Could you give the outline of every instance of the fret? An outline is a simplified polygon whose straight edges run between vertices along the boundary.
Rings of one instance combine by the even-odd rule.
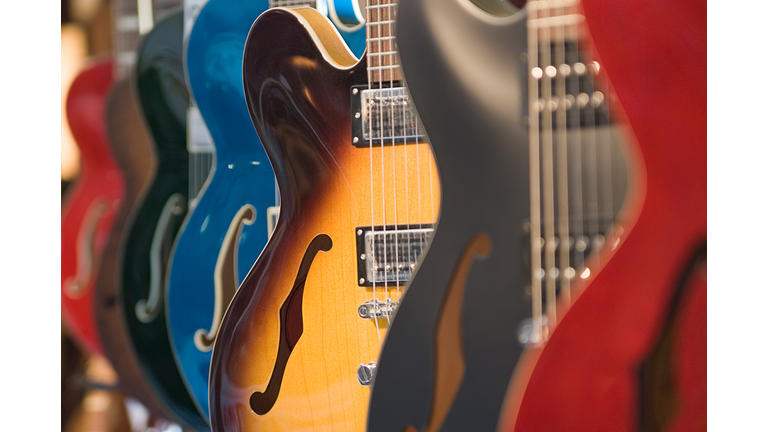
[[[387,3],[389,4],[373,5],[366,7],[369,9],[374,9],[391,8],[396,7],[397,4],[395,3]]]
[[[552,0],[548,1],[529,1],[527,7],[533,11],[535,11],[536,17],[527,20],[527,28],[538,30],[538,37],[542,39],[548,39],[554,42],[563,42],[571,40],[580,40],[582,37],[584,18],[579,8],[579,2],[575,0]]]
[[[398,60],[394,32],[394,24],[397,4],[395,0],[369,0],[366,6],[367,32],[367,55],[369,78],[370,83],[379,83],[402,80]]]
[[[383,70],[399,70],[400,66],[399,64],[391,64],[393,65],[377,66],[368,67],[368,70],[380,71]]]
[[[388,36],[386,37],[377,37],[367,38],[368,42],[393,40],[396,38],[393,36]]]
[[[389,51],[385,52],[375,52],[367,55],[370,57],[377,57],[391,55],[395,55],[398,53],[395,51]]]
[[[125,78],[134,64],[136,58],[135,51],[137,47],[140,29],[143,34],[151,28],[153,20],[161,17],[169,10],[177,7],[181,4],[181,0],[114,0],[112,4],[113,24],[113,42],[115,62],[115,76],[117,80]]]
[[[113,7],[112,11],[113,17],[113,47],[115,62],[115,78],[119,80],[125,77],[135,62],[135,56],[134,52],[138,39],[139,20],[138,15],[138,5],[136,0],[117,0],[112,3]]]

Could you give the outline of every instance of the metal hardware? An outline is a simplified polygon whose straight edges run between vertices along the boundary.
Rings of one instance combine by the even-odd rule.
[[[390,284],[394,286],[404,284],[409,280],[416,269],[419,258],[425,249],[434,231],[433,224],[423,224],[418,228],[409,228],[414,225],[362,227],[356,228],[358,274],[359,286],[373,286],[373,284]]]
[[[358,379],[361,385],[366,386],[370,386],[375,378],[377,366],[377,362],[371,362],[366,364],[362,364],[358,367],[357,374]]]
[[[390,317],[394,315],[396,310],[400,303],[389,298],[385,301],[377,300],[370,300],[360,305],[358,309],[358,313],[360,317],[365,319],[384,318]]]
[[[519,343],[524,346],[534,346],[546,340],[548,333],[548,328],[547,326],[548,320],[546,315],[542,315],[540,319],[535,320],[532,318],[523,319],[518,326],[517,333]],[[536,321],[536,326],[539,330],[535,332],[534,321]]]
[[[417,117],[410,97],[406,90],[399,82],[395,82],[392,88],[369,88],[365,86],[357,86],[352,88],[351,104],[352,126],[352,143],[357,147],[368,147],[372,145],[394,145],[419,142],[425,142],[423,134],[419,132]]]

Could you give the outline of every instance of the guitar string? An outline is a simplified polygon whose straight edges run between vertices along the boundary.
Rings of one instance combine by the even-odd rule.
[[[602,68],[598,62],[593,61],[595,75],[594,80],[596,89],[595,94],[597,98],[596,102],[597,108],[602,108],[604,119],[600,118],[602,123],[598,134],[600,152],[599,153],[600,159],[599,166],[603,168],[602,175],[603,177],[600,183],[603,187],[602,193],[603,201],[603,210],[598,220],[603,222],[604,226],[603,231],[603,247],[608,246],[612,247],[614,243],[613,234],[614,229],[610,229],[613,225],[615,210],[613,199],[613,173],[611,135],[612,128],[610,114],[610,97],[611,93],[610,84],[606,78],[602,83],[597,80]],[[599,266],[599,255],[596,255],[596,261]]]
[[[588,176],[587,191],[587,207],[586,222],[588,229],[588,253],[585,258],[598,256],[596,253],[600,246],[598,221],[599,213],[597,166],[596,112],[593,101],[593,96],[584,92],[585,125],[587,130],[587,153],[586,164]],[[593,70],[591,59],[591,54],[588,44],[584,44],[584,74],[590,84],[586,90],[595,93]],[[592,273],[586,266],[581,278],[587,280]]]
[[[571,274],[569,258],[570,246],[569,225],[568,188],[568,142],[566,118],[566,104],[565,81],[567,73],[565,55],[565,23],[561,26],[556,27],[555,37],[557,41],[555,57],[557,82],[557,136],[558,146],[557,150],[559,171],[558,176],[559,241],[560,263],[559,277],[560,283],[560,296],[566,304],[570,302],[570,280]],[[566,3],[562,1],[559,11],[560,15],[565,16],[567,11]]]
[[[377,8],[377,35],[378,39],[377,42],[379,50],[377,52],[378,65],[382,68],[379,72],[377,83],[382,96],[378,108],[379,130],[381,173],[380,171],[381,183],[382,220],[383,258],[384,275],[383,280],[384,298],[386,298],[388,292],[387,255],[387,230],[385,176],[385,148],[383,108],[386,98],[384,90],[384,85],[385,61],[382,38],[384,30],[383,24],[388,21],[383,19],[383,8]],[[378,0],[376,5],[381,5],[381,2],[386,0]],[[390,78],[392,73],[390,69]]]
[[[582,112],[578,98],[581,94],[581,80],[579,51],[580,35],[579,27],[577,24],[573,30],[574,43],[569,51],[569,62],[575,66],[571,69],[570,101],[571,105],[570,114],[573,131],[570,145],[573,158],[572,170],[573,188],[572,207],[573,213],[578,216],[573,224],[574,230],[573,237],[574,259],[574,278],[585,262],[586,243],[584,237],[585,229],[584,225],[585,215],[584,211],[583,161],[582,131],[581,124]]]
[[[616,225],[616,210],[613,198],[614,187],[613,184],[613,179],[612,130],[613,132],[611,111],[612,89],[609,81],[605,79],[605,84],[603,88],[604,97],[603,102],[603,110],[605,114],[606,131],[605,152],[605,159],[608,169],[605,194],[607,201],[607,214],[610,218],[612,229],[607,230],[611,238],[606,238],[607,243],[613,249],[616,245],[615,241]]]
[[[540,217],[539,159],[538,114],[537,108],[538,98],[538,74],[540,70],[538,66],[538,31],[533,23],[537,16],[538,1],[527,2],[528,16],[528,77],[529,149],[530,214],[531,264],[532,327],[531,341],[538,343],[541,339],[542,329],[540,325],[542,312],[541,295],[541,282],[539,275],[541,257],[539,244],[541,236]]]
[[[396,141],[400,137],[396,137],[395,120],[395,104],[397,100],[394,90],[394,70],[390,72],[390,89],[391,99],[389,103],[391,136],[392,156],[392,178],[394,193],[393,197],[394,219],[394,255],[393,264],[395,272],[395,283],[399,299],[400,293],[400,254],[399,247],[398,210],[397,199],[398,191],[397,182]],[[394,40],[389,38],[393,33],[393,24],[389,24],[388,34],[386,39],[390,54],[390,64],[396,64],[395,53]],[[387,7],[380,8],[380,10],[387,10],[387,19],[393,21],[395,4],[391,0],[387,0]],[[391,325],[391,316],[387,314],[388,325]],[[387,295],[387,301],[391,298],[388,290]]]
[[[374,0],[366,0],[366,54],[368,82],[367,86],[369,93],[372,88],[372,84],[376,71],[372,69],[374,57],[371,56],[374,41],[372,34],[372,17],[371,2]],[[373,137],[372,116],[371,107],[365,107],[362,103],[367,103],[360,94],[361,101],[361,118],[364,108],[371,117],[368,119],[369,139],[369,160],[370,182],[371,218],[371,230],[375,239],[375,215],[373,177]],[[376,293],[376,285],[375,268],[371,275],[372,291],[372,299],[375,315]],[[378,319],[374,316],[373,320],[376,327],[376,331],[380,345],[382,344]],[[371,251],[372,256],[368,257],[372,261],[371,268],[375,267],[375,240]]]
[[[556,294],[554,274],[554,250],[555,246],[554,231],[554,180],[552,130],[552,104],[551,89],[552,73],[550,48],[551,40],[551,29],[547,26],[540,30],[541,43],[539,43],[540,59],[539,64],[542,72],[540,81],[541,85],[542,101],[537,104],[541,111],[542,122],[541,135],[541,151],[543,200],[544,254],[544,266],[542,276],[544,277],[547,327],[555,325],[554,307]],[[547,18],[551,18],[551,2],[547,1],[544,5],[542,13]]]
[[[414,256],[412,259],[412,251],[411,242],[415,239],[411,232],[410,213],[410,204],[409,189],[410,187],[408,173],[409,166],[408,149],[409,132],[408,127],[409,124],[407,115],[409,94],[406,88],[403,79],[403,84],[404,92],[402,114],[403,118],[404,136],[403,148],[404,160],[404,188],[405,192],[406,230],[407,235],[406,242],[407,251],[406,264],[410,267],[405,270],[409,281],[413,276],[413,272],[410,263],[417,261]],[[398,302],[402,299],[403,294],[400,290],[400,285],[398,285]],[[392,43],[396,44],[396,41]]]

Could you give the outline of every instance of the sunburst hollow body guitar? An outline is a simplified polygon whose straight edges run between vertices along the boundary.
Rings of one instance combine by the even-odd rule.
[[[242,66],[243,48],[252,24],[267,8],[298,4],[292,0],[209,0],[197,16],[189,36],[185,61],[190,91],[209,130],[215,149],[213,168],[192,210],[187,216],[174,245],[166,295],[166,303],[169,333],[178,365],[189,391],[202,414],[208,418],[208,381],[212,349],[225,311],[240,284],[262,251],[279,215],[279,200],[272,168],[250,118],[243,89]],[[361,54],[365,47],[365,31],[360,25],[350,26],[345,25],[337,28],[354,53]],[[316,4],[319,11],[328,10],[324,1],[306,0],[304,5]],[[190,173],[193,179],[200,170],[190,153]]]
[[[394,3],[383,2],[367,11],[369,27],[367,55],[359,61],[350,53],[328,20],[312,8],[274,9],[264,12],[254,24],[246,41],[243,65],[244,86],[250,115],[275,171],[281,197],[281,213],[273,235],[228,308],[213,351],[210,382],[211,426],[216,431],[269,430],[364,430],[372,380],[381,343],[401,295],[434,229],[440,198],[436,166],[400,81],[391,29]]]

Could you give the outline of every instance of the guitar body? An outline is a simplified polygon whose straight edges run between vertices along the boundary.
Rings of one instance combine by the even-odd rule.
[[[188,79],[193,96],[210,131],[216,150],[215,165],[195,207],[184,222],[173,250],[167,294],[168,328],[179,368],[193,398],[201,412],[208,418],[208,381],[212,348],[224,313],[239,285],[255,262],[267,241],[270,224],[273,229],[279,207],[273,170],[249,116],[243,90],[242,58],[245,41],[252,24],[269,6],[269,1],[223,0],[210,0],[199,13],[189,37],[186,60]],[[358,55],[365,49],[365,29],[349,32],[342,29],[340,33]]]
[[[103,251],[96,282],[94,305],[97,326],[106,356],[119,376],[119,388],[127,395],[140,401],[157,417],[175,419],[169,409],[157,396],[142,370],[132,344],[123,312],[119,278],[121,278],[123,233],[134,208],[139,201],[143,189],[148,183],[154,162],[150,144],[138,106],[130,79],[115,82],[108,98],[105,117],[111,150],[124,178],[124,195],[115,217],[108,239]]]
[[[658,93],[648,81],[664,78],[653,67],[658,47],[624,45],[626,40],[644,32],[625,23],[614,23],[604,34],[622,59],[610,59],[616,52],[597,49],[604,72],[611,78],[641,149],[625,147],[628,173],[615,172],[611,178],[629,177],[625,195],[613,189],[616,210],[611,243],[588,258],[584,265],[591,273],[579,271],[570,288],[575,304],[560,320],[543,351],[521,345],[519,329],[531,319],[530,267],[531,247],[527,227],[531,217],[529,130],[527,123],[527,31],[525,10],[508,17],[493,17],[467,1],[401,0],[397,33],[405,79],[433,145],[442,176],[443,200],[439,226],[425,261],[409,286],[384,345],[373,390],[368,425],[370,431],[412,430],[447,431],[513,429],[520,431],[561,430],[633,430],[641,400],[637,383],[643,360],[649,356],[673,298],[674,289],[706,237],[706,169],[704,147],[705,122],[701,120],[706,93],[687,93],[686,109],[677,104],[675,116],[664,106],[665,95],[676,91],[666,85]],[[584,306],[587,297],[617,260],[622,260],[595,306]],[[631,69],[639,58],[649,62],[620,89],[613,76],[614,68]],[[659,212],[645,233],[635,234],[649,204]],[[679,123],[673,135],[659,125],[685,115],[698,120]],[[657,142],[649,151],[637,126],[641,121]],[[634,12],[606,12],[605,21],[622,15],[647,26]],[[663,161],[674,180],[660,173],[652,161]],[[553,344],[567,344],[570,350],[547,354]],[[618,358],[626,346],[633,345],[635,357]],[[612,170],[620,171],[619,151],[613,152]],[[657,183],[656,198],[664,202],[649,203],[653,182]],[[577,323],[571,314],[581,306],[587,308]],[[696,60],[687,70],[706,71],[706,67]],[[665,57],[674,70],[686,62]],[[647,113],[640,121],[627,104]],[[620,371],[624,383],[615,381]],[[644,101],[632,99],[642,93]],[[501,411],[507,411],[500,426]],[[664,237],[665,243],[651,243]]]
[[[635,222],[612,257],[583,290],[543,349],[529,355],[538,360],[511,383],[504,430],[586,430],[706,431],[706,240],[707,234],[706,93],[706,3],[690,0],[670,4],[662,2],[618,2],[583,0],[583,10],[594,44],[637,139],[642,186],[632,207]],[[680,73],[668,74],[664,70],[676,70]],[[557,406],[557,415],[552,415],[552,407]]]
[[[430,247],[401,304],[383,346],[371,399],[368,424],[369,432],[402,430],[409,425],[421,430],[466,431],[494,431],[511,373],[523,349],[517,339],[517,325],[530,315],[530,304],[525,298],[522,287],[526,284],[524,221],[528,219],[528,127],[518,119],[524,117],[524,70],[517,57],[526,50],[525,13],[505,19],[495,18],[504,25],[490,26],[470,15],[456,0],[434,2],[399,0],[396,33],[405,80],[431,142],[440,171],[443,196],[439,223]],[[436,362],[451,361],[440,357],[436,342],[444,300],[456,288],[464,310],[452,318],[457,324],[453,357],[463,359],[463,376],[450,391],[437,390]],[[445,403],[443,422],[432,420],[433,405],[439,396],[454,396]],[[486,237],[490,245],[485,253],[475,246],[476,238]],[[464,278],[459,269],[465,260]]]
[[[365,20],[360,11],[358,0],[320,0],[318,3],[318,10],[327,15],[332,21],[344,41],[353,54],[359,58],[362,56],[366,48],[366,35],[364,22]]]
[[[183,425],[201,430],[207,429],[207,425],[198,412],[187,391],[174,360],[168,336],[163,294],[171,247],[185,215],[188,195],[188,154],[186,148],[186,115],[189,99],[183,75],[182,60],[183,19],[181,9],[156,22],[151,31],[145,35],[137,51],[136,78],[137,98],[142,116],[151,137],[152,168],[124,229],[122,249],[118,257],[122,264],[118,277],[120,302],[129,335],[143,372],[159,397]]]
[[[328,16],[337,28],[341,31],[352,31],[359,29],[365,25],[365,11],[361,9],[361,4],[356,0],[327,0]],[[345,38],[353,52],[357,54],[356,48]],[[360,47],[365,48],[365,42],[364,38]],[[365,38],[365,33],[363,30],[362,34]]]
[[[243,68],[245,94],[251,116],[275,172],[281,198],[280,218],[269,242],[235,295],[225,315],[213,353],[210,378],[211,425],[214,431],[267,430],[364,430],[370,390],[359,383],[356,371],[360,365],[376,361],[388,319],[363,319],[358,314],[358,307],[370,299],[398,299],[402,287],[359,286],[356,247],[358,227],[406,222],[407,209],[412,224],[435,222],[439,201],[437,172],[428,144],[375,148],[353,146],[351,135],[350,86],[367,83],[365,57],[359,63],[342,43],[328,20],[312,8],[276,9],[265,11],[253,25],[245,45]],[[407,160],[412,174],[411,181],[390,174],[398,162]],[[397,199],[397,218],[393,197],[382,192],[396,187],[411,194],[412,200]],[[381,203],[385,196],[389,205],[372,216],[372,202]],[[425,187],[432,181],[435,194]],[[427,210],[419,208],[417,195]]]
[[[123,178],[111,153],[103,120],[108,95],[113,83],[113,69],[111,59],[100,59],[91,63],[75,78],[68,92],[66,109],[70,128],[81,152],[81,170],[78,178],[64,199],[62,207],[61,237],[62,317],[70,334],[84,350],[92,354],[103,354],[102,344],[95,324],[94,303],[96,277],[101,256],[123,195]]]
[[[246,37],[254,20],[268,7],[267,1],[210,0],[199,13],[188,39],[186,62],[189,86],[213,139],[216,148],[215,164],[195,208],[187,217],[174,247],[166,299],[169,332],[179,368],[191,394],[203,416],[208,417],[208,380],[211,352],[222,317],[240,283],[260,254],[268,238],[268,208],[278,205],[273,171],[249,116],[242,87],[242,54]]]

